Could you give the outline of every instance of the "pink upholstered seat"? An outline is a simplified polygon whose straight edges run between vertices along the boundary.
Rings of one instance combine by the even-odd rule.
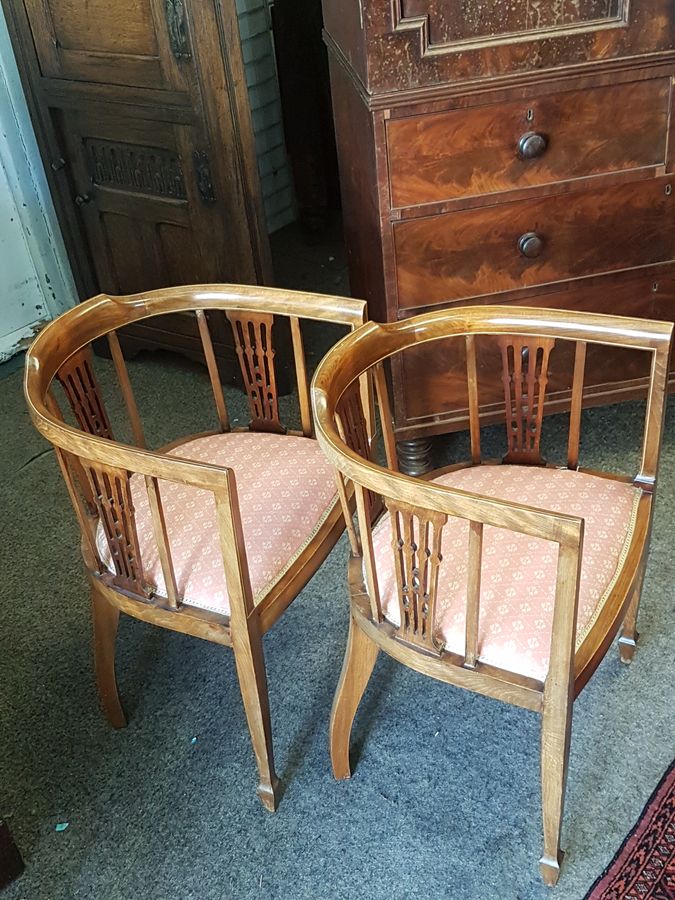
[[[633,528],[639,492],[631,485],[568,470],[504,465],[466,468],[437,478],[438,483],[490,497],[511,500],[539,508],[582,517],[585,527],[577,632],[577,647],[593,624],[612,585]],[[484,535],[478,648],[480,660],[507,670],[541,680],[546,677],[550,650],[558,548],[554,543],[486,525]],[[464,654],[468,535],[468,522],[450,517],[443,531],[437,614],[438,631],[449,651]],[[400,623],[389,514],[385,514],[374,530],[373,539],[381,598],[386,617],[396,625]]]
[[[241,516],[253,596],[256,600],[269,590],[309,542],[328,514],[335,500],[334,472],[315,441],[307,438],[259,433],[240,432],[197,438],[171,451],[170,455],[230,467],[235,471]],[[165,514],[178,588],[186,604],[228,615],[231,609],[225,582],[213,494],[193,487],[161,481],[160,492]],[[144,479],[134,474],[131,482],[144,575],[160,594],[167,595],[155,542]],[[110,566],[110,554],[103,531],[99,527],[98,546],[106,565]]]

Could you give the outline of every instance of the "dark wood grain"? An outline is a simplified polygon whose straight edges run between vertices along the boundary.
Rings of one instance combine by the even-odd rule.
[[[670,88],[668,78],[631,84],[546,95],[508,103],[390,120],[387,129],[392,205],[399,207],[504,191],[628,169],[664,164]],[[539,158],[523,159],[518,152],[519,140],[529,132],[542,135],[547,145]]]
[[[394,226],[399,304],[404,309],[519,289],[675,259],[675,211],[672,190],[674,178],[661,178],[621,186],[517,202],[408,221]],[[537,258],[527,258],[518,249],[519,237],[531,232],[539,234],[544,245]]]
[[[271,281],[271,266],[235,6],[233,2],[182,0],[121,0],[117,3],[93,0],[85,4],[59,0],[2,0],[67,250],[81,299],[99,292],[125,294],[172,285],[211,282],[265,283]],[[193,332],[183,331],[185,317],[176,317],[158,329],[135,325],[121,337],[126,346],[181,350],[190,355],[201,355]],[[216,327],[213,337],[216,354],[225,353],[225,374],[231,376],[239,366],[229,350],[231,339]]]

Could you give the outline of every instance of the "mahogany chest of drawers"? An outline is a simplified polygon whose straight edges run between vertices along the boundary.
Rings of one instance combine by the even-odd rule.
[[[675,0],[525,0],[513,4],[418,0],[324,0],[325,39],[328,46],[352,293],[368,300],[371,318],[386,322],[440,306],[495,303],[576,309],[675,319],[675,100]],[[443,353],[410,355],[392,362],[396,433],[411,469],[424,467],[429,435],[467,428],[467,398],[456,393],[453,366],[462,363]],[[585,389],[586,405],[642,396],[646,372],[629,352],[617,362],[597,353],[588,355]],[[481,414],[487,422],[503,416],[501,370],[482,371]],[[554,370],[548,394],[547,411],[563,411],[570,398],[566,385],[556,383]]]

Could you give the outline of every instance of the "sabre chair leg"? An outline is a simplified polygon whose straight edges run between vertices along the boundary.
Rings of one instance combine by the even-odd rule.
[[[637,618],[640,604],[645,572],[645,563],[643,562],[640,567],[640,571],[634,587],[630,602],[623,623],[622,632],[618,642],[620,659],[623,664],[630,664],[634,656],[639,636],[637,629]]]
[[[541,773],[544,852],[540,862],[540,872],[545,883],[550,886],[555,885],[559,877],[564,854],[560,848],[560,843],[570,746],[572,708],[571,699],[567,707],[562,708],[556,704],[545,704],[542,719],[541,746]]]
[[[279,799],[279,781],[275,773],[273,756],[272,735],[268,692],[261,636],[252,627],[253,623],[249,622],[249,627],[243,635],[237,630],[233,629],[232,633],[235,661],[243,703],[259,772],[260,781],[257,792],[263,805],[270,811],[275,812]]]
[[[97,593],[96,589],[92,587],[91,595],[92,599],[93,645],[96,682],[101,705],[106,717],[115,729],[126,727],[127,721],[120,702],[115,669],[115,647],[120,610]]]
[[[359,704],[373,670],[378,654],[378,648],[358,626],[352,616],[350,620],[349,636],[342,670],[331,711],[329,742],[333,772],[336,779],[348,779],[351,775],[349,756],[349,742],[354,718]]]

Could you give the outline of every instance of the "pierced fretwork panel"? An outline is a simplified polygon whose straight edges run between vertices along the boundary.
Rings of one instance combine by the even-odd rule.
[[[90,482],[94,500],[110,551],[112,565],[115,572],[114,580],[116,585],[135,594],[147,596],[149,592],[143,581],[143,572],[133,504],[130,487],[129,473],[123,469],[107,466],[100,466],[83,460],[83,467]]]
[[[341,397],[336,407],[339,429],[342,437],[347,446],[362,458],[369,461],[373,459],[372,449],[369,442],[367,425],[360,390],[358,379],[348,387]],[[382,500],[380,496],[366,489],[365,494],[371,521],[382,511]]]
[[[539,465],[544,463],[540,450],[541,433],[545,395],[548,379],[549,357],[556,340],[549,338],[506,336],[498,339],[502,357],[502,373],[505,395],[506,419],[508,450],[503,462]]]
[[[234,333],[236,350],[248,398],[251,415],[250,430],[284,434],[287,430],[280,422],[274,358],[275,354],[272,342],[272,330],[274,318],[272,314],[258,314],[226,313]]]
[[[399,637],[408,642],[425,649],[439,652],[443,651],[443,644],[435,634],[435,616],[441,555],[442,530],[448,520],[445,514],[418,508],[387,499],[386,504],[391,517],[392,535],[392,547],[394,555],[400,615]]]
[[[113,439],[113,435],[103,402],[99,386],[94,373],[91,350],[86,348],[71,356],[60,368],[56,376],[62,386],[75,417],[82,430],[97,436]]]

